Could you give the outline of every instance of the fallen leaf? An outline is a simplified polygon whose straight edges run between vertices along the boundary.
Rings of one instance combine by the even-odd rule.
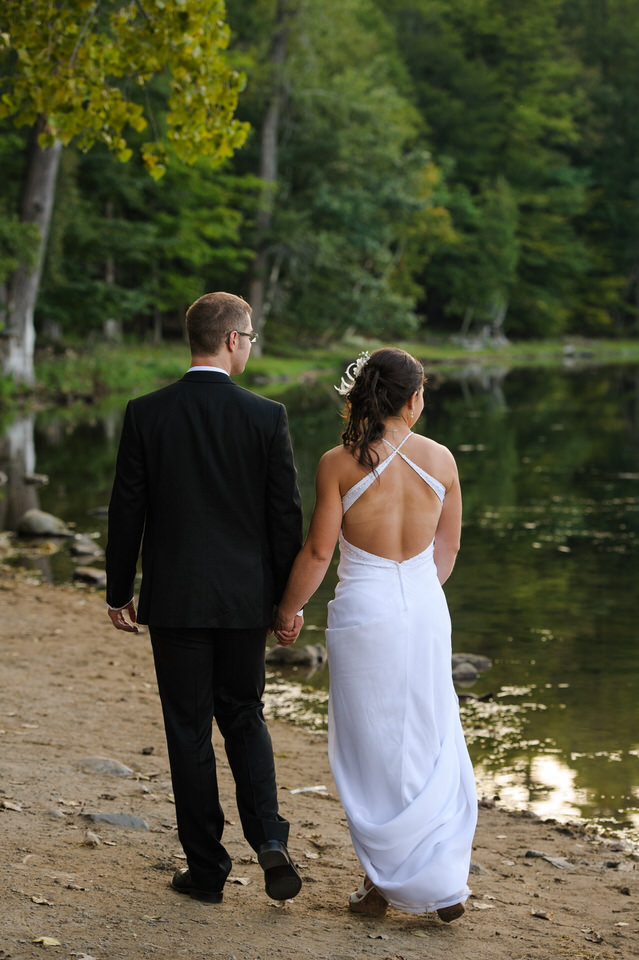
[[[32,942],[44,946],[61,946],[61,942],[55,938],[46,936],[37,936],[33,938]]]
[[[104,840],[102,841],[104,845],[112,846],[116,846],[118,842],[111,840]]]
[[[228,882],[234,883],[242,885],[247,885],[251,882],[249,878],[243,877],[229,877]]]
[[[47,899],[43,897],[35,895],[32,895],[30,899],[34,903],[40,905],[51,905],[51,902]]]
[[[483,902],[472,902],[475,909],[483,910],[490,909],[494,909],[494,905]]]
[[[10,810],[17,812],[22,812],[22,808],[20,804],[4,799],[3,798],[1,806],[5,809]]]
[[[534,917],[547,920],[550,920],[553,915],[541,910],[532,910],[530,914]]]
[[[290,794],[297,794],[307,792],[323,792],[327,790],[327,787],[324,785],[316,785],[314,786],[310,786],[297,788],[290,790]]]
[[[414,932],[414,937],[424,938],[428,938],[429,934],[423,931],[418,931]]]
[[[308,859],[315,860],[319,859],[319,854],[311,851],[305,851],[304,856]]]

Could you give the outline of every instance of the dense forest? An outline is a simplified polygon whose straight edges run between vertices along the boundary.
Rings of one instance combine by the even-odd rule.
[[[187,303],[208,289],[229,289],[249,298],[267,350],[289,343],[328,343],[353,332],[390,338],[432,332],[533,339],[568,334],[627,337],[639,335],[639,0],[227,0],[143,0],[139,3],[76,1],[25,4],[8,0],[0,17],[0,161],[4,180],[0,208],[0,297],[6,331],[12,303],[12,277],[35,267],[39,229],[23,212],[35,128],[47,156],[58,146],[53,208],[38,283],[35,325],[42,342],[112,329],[160,339],[179,329]],[[43,83],[58,83],[50,62],[54,27],[36,9],[53,9],[67,50],[68,87],[43,94]],[[53,136],[42,119],[47,110],[51,119],[64,115]],[[203,35],[217,35],[205,51]],[[206,140],[217,123],[215,143]]]

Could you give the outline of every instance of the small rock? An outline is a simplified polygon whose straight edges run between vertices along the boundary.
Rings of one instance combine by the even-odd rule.
[[[479,676],[478,670],[469,661],[461,661],[453,669],[452,673],[453,679],[457,682],[471,682],[477,680]]]
[[[87,829],[84,840],[83,841],[83,845],[88,847],[95,848],[101,844],[101,838],[96,834],[90,830]]]
[[[82,557],[90,557],[95,558],[103,556],[103,551],[99,545],[92,539],[86,535],[76,534],[69,550],[73,556]]]
[[[152,755],[154,752],[154,746],[148,746],[143,748],[142,747],[141,753],[144,755]]]
[[[23,482],[28,485],[41,486],[47,485],[49,482],[49,477],[44,474],[31,473],[23,475]]]
[[[625,896],[630,896],[631,894],[630,888],[626,886],[624,886],[619,888],[619,893]]]
[[[22,536],[47,536],[72,537],[74,534],[62,520],[50,514],[40,510],[33,508],[26,511],[18,523],[17,530],[18,534]]]
[[[455,667],[462,663],[470,663],[479,673],[492,667],[492,660],[485,656],[477,654],[467,653],[456,653],[452,655],[452,661],[453,667]]]
[[[573,865],[567,858],[559,856],[552,856],[540,851],[532,850],[528,850],[525,855],[526,858],[539,858],[544,860],[559,869],[571,868]]]
[[[134,774],[130,768],[115,760],[101,757],[93,757],[91,758],[85,758],[80,761],[80,766],[84,771],[121,777],[130,777]]]
[[[56,820],[63,820],[66,818],[66,814],[62,811],[56,808],[52,808],[46,811],[46,815],[51,819]]]
[[[91,813],[87,814],[83,814],[84,817],[96,823],[102,822],[129,829],[133,829],[150,830],[147,822],[141,817],[129,814],[107,813]]]
[[[78,566],[73,573],[73,579],[88,583],[98,588],[105,588],[107,580],[105,571],[97,568]]]
[[[288,665],[295,665],[314,666],[324,662],[326,658],[326,652],[325,647],[321,644],[311,644],[304,647],[296,648],[292,646],[288,647],[276,646],[268,651],[265,658],[267,663],[274,663]]]
[[[488,873],[487,869],[482,866],[478,863],[474,861],[471,861],[469,869],[469,873],[474,874],[479,874]]]

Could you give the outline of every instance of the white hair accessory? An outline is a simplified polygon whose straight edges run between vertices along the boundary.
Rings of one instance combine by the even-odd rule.
[[[344,375],[343,375],[339,386],[334,386],[334,389],[342,396],[347,396],[354,384],[357,377],[370,358],[369,351],[365,351],[360,354],[358,358],[347,367]]]

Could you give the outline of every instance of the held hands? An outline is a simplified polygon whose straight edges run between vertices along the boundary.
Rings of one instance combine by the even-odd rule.
[[[132,599],[130,603],[120,610],[115,610],[109,609],[108,614],[115,628],[122,631],[138,633],[138,627],[136,623],[137,616],[135,603]],[[125,613],[129,613],[130,623],[126,618]]]
[[[277,645],[286,646],[293,644],[299,635],[304,621],[303,615],[288,615],[277,607],[274,614],[272,629],[277,639]]]

